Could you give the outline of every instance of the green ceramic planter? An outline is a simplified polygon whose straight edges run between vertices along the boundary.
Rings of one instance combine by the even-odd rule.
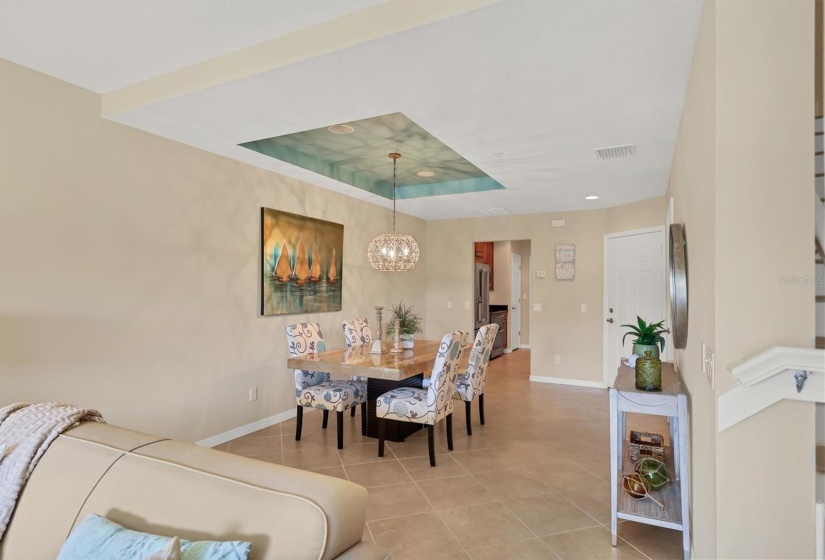
[[[657,359],[660,357],[660,353],[658,345],[633,344],[632,350],[633,354],[635,354],[641,357],[644,357],[646,352],[651,352],[652,356]]]

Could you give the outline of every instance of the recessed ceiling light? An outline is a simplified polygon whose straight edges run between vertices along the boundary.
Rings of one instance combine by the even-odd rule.
[[[594,200],[599,199],[599,196],[594,195],[590,195],[585,197],[585,200]]]
[[[420,171],[416,173],[417,176],[427,178],[435,176],[435,172],[431,171]]]
[[[329,132],[336,134],[349,134],[353,133],[355,129],[351,126],[343,124],[339,124],[337,125],[333,125],[327,128]]]

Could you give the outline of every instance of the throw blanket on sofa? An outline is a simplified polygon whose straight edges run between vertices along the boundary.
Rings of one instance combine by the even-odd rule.
[[[26,403],[17,403],[0,408],[0,541],[2,539],[15,507],[18,496],[37,463],[54,439],[64,431],[77,425],[83,421],[105,422],[97,410],[75,408],[70,405],[58,403],[44,403],[31,405]]]

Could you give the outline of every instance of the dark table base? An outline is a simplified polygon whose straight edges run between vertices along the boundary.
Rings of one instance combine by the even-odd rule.
[[[367,435],[374,438],[378,438],[378,424],[376,412],[376,401],[378,397],[387,392],[400,387],[411,387],[422,388],[423,373],[399,382],[381,379],[369,378],[367,388]],[[387,420],[385,431],[385,439],[394,442],[402,442],[410,435],[421,429],[423,425],[418,423]]]

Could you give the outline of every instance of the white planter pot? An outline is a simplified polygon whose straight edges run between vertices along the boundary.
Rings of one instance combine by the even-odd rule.
[[[399,337],[400,339],[399,344],[401,348],[406,349],[414,349],[415,335],[403,334]]]

